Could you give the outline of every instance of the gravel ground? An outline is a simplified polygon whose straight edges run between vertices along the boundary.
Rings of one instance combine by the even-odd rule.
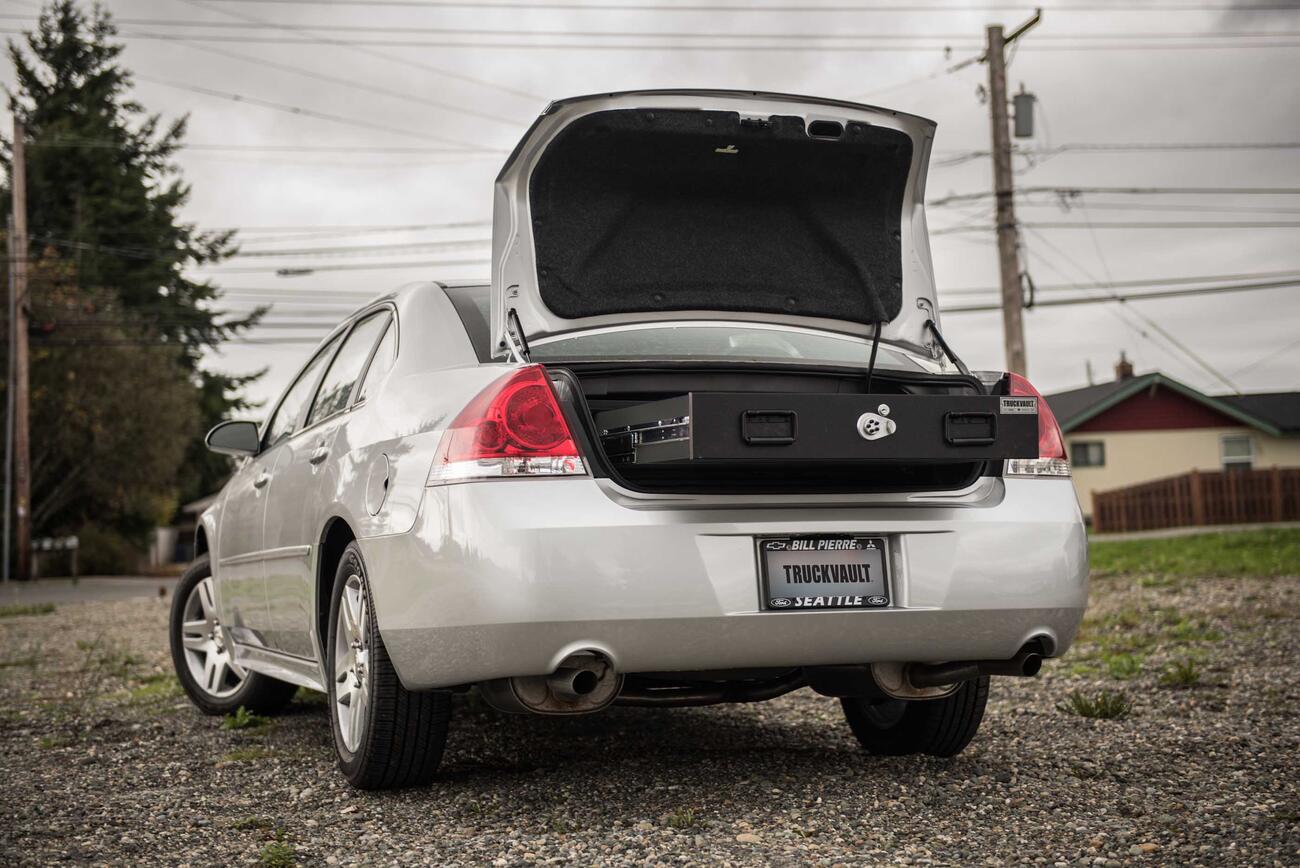
[[[1300,865],[1300,690],[1294,673],[1300,579],[1162,582],[1109,579],[1096,581],[1084,640],[1035,680],[997,679],[978,739],[957,759],[873,758],[861,754],[834,702],[804,690],[765,704],[683,710],[619,709],[583,719],[531,719],[497,715],[468,698],[459,702],[441,779],[427,790],[367,795],[347,789],[335,771],[324,703],[307,693],[270,724],[235,730],[190,708],[170,674],[164,633],[167,600],[67,604],[48,614],[0,617],[0,858],[8,865],[63,861],[128,864],[565,863],[816,864]],[[1127,719],[1088,719],[1057,708],[1070,693],[1115,690],[1134,704]],[[1193,660],[1192,686],[1161,685],[1170,663]]]

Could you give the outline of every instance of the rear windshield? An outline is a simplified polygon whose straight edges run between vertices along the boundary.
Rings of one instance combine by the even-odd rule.
[[[796,362],[866,367],[870,357],[870,340],[769,326],[721,325],[695,323],[668,323],[660,325],[639,325],[606,331],[587,332],[536,340],[529,346],[534,361],[617,361],[662,360],[675,361],[718,360],[769,362]],[[487,287],[447,288],[481,361],[487,361],[490,354],[488,322],[490,295]],[[877,367],[914,371],[931,370],[919,360],[882,344],[878,351]]]

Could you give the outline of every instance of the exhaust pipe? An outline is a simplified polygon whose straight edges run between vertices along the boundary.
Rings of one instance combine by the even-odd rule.
[[[568,702],[578,702],[595,691],[600,684],[601,676],[590,669],[578,668],[561,668],[547,678],[547,685],[552,695],[561,700]]]
[[[1025,649],[1008,660],[996,660],[953,662],[937,664],[910,664],[906,670],[906,679],[912,686],[918,688],[940,687],[989,675],[1021,677],[1032,677],[1040,671],[1043,657],[1037,651]]]
[[[612,702],[622,688],[623,675],[615,671],[612,662],[596,651],[575,653],[565,658],[552,674],[495,679],[478,684],[479,693],[487,703],[498,710],[510,713],[531,713],[549,715],[582,714],[600,710]]]

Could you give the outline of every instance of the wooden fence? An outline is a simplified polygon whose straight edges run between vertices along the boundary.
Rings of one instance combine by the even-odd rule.
[[[1155,480],[1121,489],[1093,493],[1093,529],[1097,532],[1124,532],[1174,527],[1300,521],[1300,468],[1273,468],[1267,469],[1199,472]]]

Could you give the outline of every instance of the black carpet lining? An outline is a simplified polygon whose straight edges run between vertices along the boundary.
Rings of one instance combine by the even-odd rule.
[[[912,156],[911,139],[901,131],[851,123],[836,140],[809,137],[800,117],[773,116],[764,122],[742,121],[737,113],[678,110],[620,110],[591,114],[572,123],[548,147],[531,177],[529,193],[542,301],[558,316],[569,318],[615,313],[691,310],[747,311],[833,318],[863,323],[893,320],[901,310],[901,209]]]

